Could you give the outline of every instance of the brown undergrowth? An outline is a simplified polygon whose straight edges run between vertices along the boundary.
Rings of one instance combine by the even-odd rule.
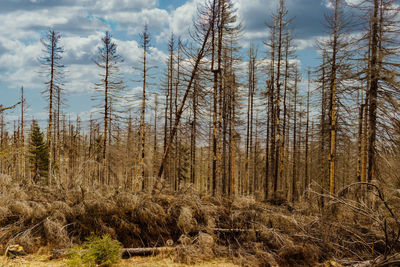
[[[173,240],[176,247],[173,257],[178,262],[193,264],[214,258],[231,258],[237,264],[244,266],[315,266],[330,259],[338,259],[349,262],[371,259],[384,254],[387,249],[387,240],[391,239],[397,228],[391,220],[385,220],[386,226],[391,231],[384,231],[376,220],[364,214],[355,212],[346,206],[332,200],[326,204],[324,210],[318,210],[318,195],[308,195],[307,200],[293,206],[257,202],[250,198],[242,198],[228,199],[203,196],[189,187],[177,193],[160,192],[155,194],[127,192],[123,190],[102,186],[95,188],[77,186],[66,190],[56,187],[31,186],[26,187],[15,184],[8,177],[2,176],[0,188],[0,245],[3,250],[10,244],[21,244],[28,253],[36,252],[40,247],[67,248],[80,243],[91,234],[110,234],[112,238],[119,240],[125,247],[149,247],[164,246],[169,239]],[[385,212],[379,204],[375,210],[383,213],[378,218],[385,218]],[[398,251],[398,245],[395,243],[391,253]]]

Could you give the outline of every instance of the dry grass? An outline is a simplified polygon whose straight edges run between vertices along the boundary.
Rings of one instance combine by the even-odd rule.
[[[27,255],[29,256],[19,257],[15,259],[9,259],[5,257],[4,256],[0,257],[0,266],[5,267],[28,267],[32,266],[39,267],[61,267],[65,266],[65,264],[64,260],[59,260],[49,261],[48,259],[49,257],[45,255]]]
[[[397,231],[396,226],[379,203],[364,213],[354,211],[353,206],[362,209],[367,209],[351,199],[335,200],[326,203],[325,209],[320,212],[317,205],[319,196],[308,196],[307,201],[290,206],[286,203],[275,204],[258,202],[250,198],[223,199],[202,196],[189,187],[177,193],[162,192],[152,195],[145,193],[133,193],[110,187],[83,188],[78,186],[67,190],[39,186],[21,187],[15,184],[9,179],[2,179],[0,183],[0,251],[10,244],[21,244],[27,253],[33,253],[43,246],[54,248],[68,248],[83,241],[92,233],[99,234],[107,233],[127,247],[149,247],[164,246],[168,240],[173,240],[177,252],[168,259],[182,264],[196,264],[218,258],[230,258],[233,262],[243,266],[312,266],[330,259],[364,260],[373,258],[385,252],[385,238],[393,238],[391,233]],[[389,235],[385,237],[380,222],[385,220]],[[232,231],[218,231],[217,229],[232,229]],[[392,251],[399,251],[398,244]]]
[[[214,266],[225,267],[229,267],[240,266],[235,264],[231,260],[227,259],[214,259],[195,264],[196,265],[190,265],[182,263],[178,263],[174,262],[173,258],[167,258],[153,257],[147,258],[139,257],[135,257],[130,259],[122,261],[119,266],[121,267],[136,266],[143,267],[147,266],[164,267],[179,267],[192,266],[205,267]]]
[[[138,267],[145,267],[149,266],[160,267],[181,267],[190,266],[207,267],[211,266],[226,267],[232,267],[240,265],[236,265],[231,261],[227,259],[215,259],[193,265],[189,265],[181,263],[176,263],[172,258],[156,257],[134,257],[132,258],[123,260],[115,267],[129,267],[133,266]],[[38,267],[65,267],[65,260],[61,259],[57,260],[48,260],[49,256],[45,255],[31,255],[11,260],[4,257],[0,257],[0,267],[31,267],[33,266]]]

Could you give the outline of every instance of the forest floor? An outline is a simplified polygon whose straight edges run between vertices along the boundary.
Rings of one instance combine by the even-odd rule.
[[[152,193],[123,191],[117,188],[95,186],[91,187],[77,186],[68,189],[35,185],[27,187],[15,184],[12,180],[3,179],[0,184],[0,253],[10,245],[20,244],[29,255],[12,261],[1,259],[0,266],[63,266],[63,260],[47,261],[52,249],[66,249],[82,243],[89,235],[109,234],[112,238],[117,240],[126,248],[148,248],[172,246],[174,253],[165,257],[141,257],[122,260],[120,266],[186,266],[190,264],[198,266],[281,266],[332,266],[325,263],[333,261],[349,266],[358,262],[381,260],[387,256],[400,254],[399,235],[400,195],[387,195],[387,201],[380,200],[375,193],[358,198],[360,191],[358,187],[332,197],[327,194],[320,194],[318,188],[310,188],[307,195],[301,196],[300,200],[294,203],[287,202],[284,198],[259,201],[249,197],[222,198],[204,195],[189,187],[177,192],[160,191]],[[47,251],[40,251],[41,247],[52,248]],[[325,199],[323,209],[320,204],[321,198]]]
[[[155,267],[184,267],[188,266],[207,267],[217,266],[220,267],[229,267],[240,266],[236,265],[231,261],[227,259],[215,259],[192,265],[174,262],[172,258],[168,257],[155,257],[135,257],[128,259],[123,259],[114,267],[129,267],[133,266],[138,267],[154,266]],[[29,256],[19,257],[15,259],[9,259],[3,256],[0,257],[0,266],[3,267],[64,267],[66,264],[66,259],[61,259],[49,260],[49,255],[27,255]]]

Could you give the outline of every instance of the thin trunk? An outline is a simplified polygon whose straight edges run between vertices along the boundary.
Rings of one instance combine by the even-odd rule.
[[[338,36],[338,4],[339,0],[335,0],[334,27],[333,38],[332,57],[330,83],[330,146],[329,161],[330,169],[329,175],[330,179],[330,186],[329,190],[331,196],[335,193],[335,179],[336,175],[335,172],[336,150],[336,82],[337,84],[336,77],[336,72],[337,68],[336,63]]]
[[[269,111],[270,115],[269,120],[270,128],[269,126],[270,131],[269,135],[270,141],[270,153],[266,153],[270,158],[270,164],[268,163],[266,167],[266,177],[267,175],[266,181],[268,186],[269,177],[273,172],[274,168],[275,154],[275,143],[276,145],[275,134],[276,125],[275,121],[276,119],[275,104],[275,43],[276,25],[272,28],[271,47],[271,58],[270,73],[271,77],[269,85],[269,103],[270,109]],[[266,192],[266,197],[268,197],[268,192]],[[272,182],[272,186],[274,186],[273,184]],[[267,189],[266,191],[268,191],[268,187]],[[271,165],[271,171],[270,167]]]
[[[213,73],[213,130],[213,147],[212,170],[212,195],[215,196],[217,187],[217,111],[217,100],[218,90],[217,92],[218,86],[218,74],[219,70],[214,68],[216,55],[215,46],[215,25],[214,25],[216,18],[216,1],[214,0],[212,10],[213,21],[211,29],[212,34],[211,39],[212,37],[211,44],[212,53],[211,64],[211,70]]]
[[[378,0],[374,0],[374,8],[372,20],[371,47],[370,69],[371,73],[371,81],[369,91],[369,109],[368,116],[369,114],[368,145],[368,173],[367,177],[369,182],[375,179],[376,171],[376,139],[377,103],[379,71],[378,66],[378,13],[379,7]]]
[[[293,157],[292,163],[293,161],[292,172],[292,177],[291,196],[291,202],[293,203],[296,198],[296,192],[297,172],[297,92],[298,94],[297,89],[298,78],[297,67],[296,70],[295,77],[294,96],[294,100],[293,121],[293,154],[292,159]]]
[[[281,73],[282,43],[283,20],[282,1],[279,16],[279,28],[278,47],[277,51],[278,53],[277,58],[278,56],[277,66],[276,89],[276,97],[275,118],[276,130],[275,137],[276,143],[274,165],[274,170],[273,195],[275,199],[276,197],[278,187],[278,183],[280,179],[279,175],[280,157],[280,144],[281,140],[280,131],[280,113],[281,109],[280,104],[281,99],[280,90],[281,85],[280,80]]]
[[[305,169],[304,190],[306,190],[307,186],[308,185],[310,181],[309,180],[309,123],[310,103],[310,71],[308,71],[308,82],[307,101],[307,112],[306,127],[305,154]]]
[[[320,189],[321,187],[320,193],[323,194],[325,189],[326,169],[325,147],[326,133],[326,102],[327,100],[325,88],[326,86],[325,78],[326,74],[325,71],[326,65],[325,67],[326,61],[326,54],[324,53],[323,57],[322,74],[321,97],[321,119],[320,124],[321,122],[320,128],[321,126],[320,135],[320,156],[319,154],[321,172],[320,175]],[[324,199],[321,195],[320,200],[321,209],[324,205]]]
[[[143,87],[142,97],[142,101],[141,128],[141,176],[143,180],[142,185],[142,190],[146,190],[145,189],[147,185],[147,181],[145,177],[145,161],[144,163],[145,157],[145,121],[146,99],[146,81],[147,75],[146,60],[147,48],[146,37],[144,36],[143,39],[143,82],[142,87]],[[147,35],[147,33],[145,29],[144,35]]]
[[[235,160],[236,154],[235,156],[236,151],[235,144],[235,99],[235,93],[231,92],[231,96],[229,97],[233,100],[231,100],[231,190],[230,188],[231,195],[229,196],[234,196],[235,194]],[[233,86],[235,85],[235,81],[233,81],[233,83],[231,87],[233,91]]]
[[[20,153],[21,159],[21,178],[25,183],[25,154],[24,129],[24,112],[25,104],[24,93],[24,89],[22,85],[21,90],[21,130],[20,134],[21,144],[21,155]]]
[[[193,89],[192,106],[193,118],[191,128],[191,160],[190,177],[191,177],[190,181],[192,184],[196,184],[196,143],[197,127],[196,129],[197,123],[197,92],[198,88],[197,81],[196,81]]]
[[[49,178],[49,182],[51,182],[52,168],[52,148],[53,144],[52,143],[53,111],[53,96],[54,78],[55,64],[56,42],[55,33],[53,30],[51,33],[51,57],[50,59],[51,63],[49,91],[49,119],[48,124],[47,141],[49,150],[49,154],[48,158],[49,162],[48,172]]]
[[[158,140],[157,127],[158,119],[157,121],[158,105],[158,99],[157,94],[155,94],[154,119],[154,126],[153,145],[153,176],[157,175],[156,174],[156,171],[158,146]]]
[[[106,180],[107,173],[106,166],[107,141],[108,135],[108,124],[109,118],[108,120],[109,110],[108,112],[109,106],[109,99],[108,92],[109,86],[108,82],[109,74],[109,56],[110,58],[109,49],[109,45],[110,44],[106,43],[106,54],[105,71],[104,88],[105,92],[104,97],[104,125],[103,142],[102,163],[102,183],[105,184]]]
[[[283,110],[284,111],[283,118],[282,129],[283,129],[281,145],[281,152],[280,160],[281,158],[280,169],[280,177],[283,177],[285,159],[287,164],[287,159],[285,153],[285,149],[287,136],[286,129],[287,115],[288,117],[287,110],[287,98],[288,90],[289,68],[289,54],[290,38],[289,34],[286,34],[285,39],[285,64],[284,85],[284,89]],[[285,184],[285,186],[288,193],[289,185],[288,175],[286,175]],[[288,174],[288,170],[286,167],[286,174]]]
[[[253,171],[252,169],[253,179],[253,193],[255,194],[258,190],[259,189],[258,187],[257,168],[258,167],[257,165],[258,159],[257,161],[258,155],[257,145],[258,143],[258,112],[256,113],[255,132],[255,136],[253,152],[253,161],[252,165]]]
[[[357,158],[357,181],[361,183],[361,179],[362,159],[362,151],[363,123],[363,113],[364,108],[363,93],[363,83],[361,80],[361,86],[359,90],[358,91],[359,96],[358,97],[359,116],[358,121],[358,132],[357,145],[358,149]]]
[[[181,149],[179,140],[179,130],[178,128],[175,137],[175,152],[174,150],[175,155],[174,166],[175,188],[177,191],[180,187],[181,179],[181,162],[180,151]],[[178,110],[178,99],[180,76],[180,53],[181,43],[179,39],[178,42],[177,52],[176,63],[177,68],[176,75],[175,86],[174,105],[174,109],[175,107],[174,113],[177,114]]]
[[[216,80],[217,78],[218,89],[217,93],[219,97],[218,98],[218,132],[217,139],[218,143],[217,154],[218,158],[217,163],[217,175],[218,179],[223,178],[217,186],[221,186],[221,193],[224,194],[223,190],[225,181],[224,182],[225,177],[221,176],[222,172],[221,168],[223,167],[222,154],[222,133],[223,99],[223,93],[224,95],[222,84],[223,86],[222,63],[222,57],[223,49],[222,45],[223,37],[223,31],[225,12],[224,13],[225,5],[225,0],[218,0],[217,19],[218,32],[217,55],[217,74]]]

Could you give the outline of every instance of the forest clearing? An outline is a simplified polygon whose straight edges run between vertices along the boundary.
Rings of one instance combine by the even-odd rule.
[[[0,41],[0,65],[17,64],[10,49],[17,44],[31,48],[20,52],[25,58],[39,48],[39,56],[29,60],[40,67],[40,71],[26,71],[28,88],[21,86],[15,99],[1,100],[0,111],[0,254],[0,266],[272,266],[356,266],[400,266],[400,86],[399,82],[400,52],[400,6],[397,0],[321,0],[318,7],[303,5],[322,11],[321,32],[302,39],[297,37],[296,27],[315,27],[304,15],[299,19],[292,16],[293,1],[280,0],[268,7],[268,17],[262,18],[262,38],[251,30],[251,16],[244,20],[245,5],[239,0],[184,1],[181,6],[174,2],[168,7],[163,1],[155,1],[151,6],[132,9],[130,1],[113,0],[98,7],[95,0],[91,7],[77,4],[70,10],[79,9],[79,19],[95,29],[96,35],[84,36],[83,22],[78,27],[50,15],[49,22],[27,22],[32,35],[24,39]],[[169,23],[185,14],[191,19],[177,24],[187,26],[187,32],[176,35],[172,28],[160,29],[153,20],[164,18]],[[24,63],[12,70],[5,66],[0,81],[7,87],[14,87],[14,73],[25,72]],[[46,17],[53,7],[47,0],[25,2]],[[125,24],[127,19],[138,18],[139,9],[145,19],[135,31]],[[36,90],[46,102],[37,110]],[[10,10],[17,7],[29,13],[16,3],[6,0]],[[70,8],[66,2],[55,7]],[[76,27],[79,34],[68,32]],[[35,85],[37,75],[41,83]],[[65,36],[56,27],[67,32]]]

